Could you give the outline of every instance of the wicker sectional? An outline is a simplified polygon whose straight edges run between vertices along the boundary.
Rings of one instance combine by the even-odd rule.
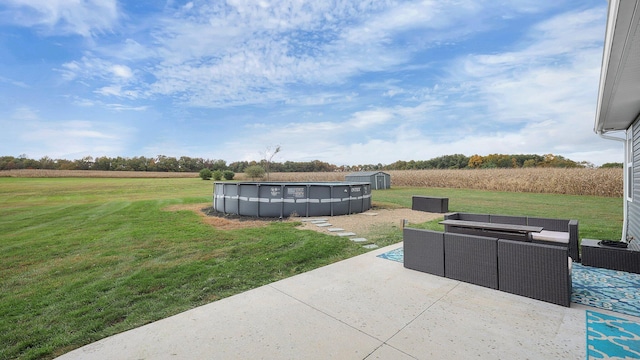
[[[462,234],[458,234],[411,228],[403,228],[404,252],[404,266],[407,268],[495,289],[564,306],[570,306],[570,302],[572,286],[568,251],[567,247]]]
[[[487,214],[478,214],[470,213],[456,212],[444,215],[444,219],[474,221],[496,223],[519,225],[539,226],[548,231],[568,233],[569,237],[568,247],[569,255],[573,261],[580,262],[579,245],[579,227],[578,220],[515,216]],[[481,233],[468,230],[464,233],[485,236],[499,237],[504,239],[519,240],[518,236],[510,237],[509,234],[491,233],[485,232]],[[446,232],[461,231],[449,227],[445,227]],[[546,242],[533,240],[536,242],[552,245],[558,245]]]

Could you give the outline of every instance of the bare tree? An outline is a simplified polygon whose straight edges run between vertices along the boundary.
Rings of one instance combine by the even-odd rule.
[[[266,169],[266,175],[267,179],[265,180],[269,181],[270,168],[270,164],[274,156],[281,151],[281,146],[277,145],[273,151],[271,148],[272,147],[268,147],[265,152]]]

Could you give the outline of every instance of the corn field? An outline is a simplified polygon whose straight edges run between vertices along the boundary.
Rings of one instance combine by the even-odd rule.
[[[401,187],[421,187],[460,188],[495,191],[518,192],[547,193],[578,195],[588,195],[610,197],[623,197],[623,169],[556,168],[524,168],[522,169],[488,169],[466,170],[410,170],[384,171],[391,175],[391,185]],[[346,173],[274,173],[269,175],[271,181],[344,181]]]
[[[523,168],[521,169],[486,169],[464,170],[393,170],[385,172],[391,175],[391,187],[420,187],[461,188],[496,191],[569,194],[574,195],[588,195],[610,197],[623,197],[623,169],[555,168]],[[0,177],[56,177],[143,178],[198,178],[198,173],[171,172],[96,171],[91,170],[0,170]],[[294,181],[298,182],[343,181],[348,173],[342,172],[318,172],[314,173],[270,173],[269,181]],[[235,180],[248,180],[244,174],[236,174]]]

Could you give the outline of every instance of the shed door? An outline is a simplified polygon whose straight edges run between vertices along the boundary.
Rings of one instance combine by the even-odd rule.
[[[385,176],[383,175],[376,175],[376,189],[385,189]]]

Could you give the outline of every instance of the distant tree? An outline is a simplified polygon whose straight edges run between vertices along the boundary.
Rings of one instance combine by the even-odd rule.
[[[242,173],[249,165],[250,164],[246,161],[241,161],[239,162],[233,162],[229,164],[228,169],[236,173]]]
[[[547,167],[566,168],[570,168],[583,167],[574,161],[564,158],[563,156],[551,154],[544,154],[544,161],[537,166]]]
[[[600,168],[624,168],[624,167],[623,163],[611,162],[613,163],[605,163],[600,166]]]
[[[476,154],[476,155],[471,156],[468,163],[468,167],[471,168],[478,168],[482,166],[483,161],[483,157],[479,155]]]
[[[41,170],[42,169],[55,169],[56,163],[55,165],[55,161],[47,156],[43,156],[39,161]]]
[[[90,156],[86,156],[82,158],[75,161],[77,170],[89,170],[93,164],[93,158]]]
[[[105,156],[103,156],[95,158],[94,165],[92,168],[94,170],[101,170],[106,171],[111,170],[111,159]]]
[[[262,166],[257,165],[253,165],[248,167],[244,171],[247,176],[248,177],[254,180],[258,179],[262,179],[265,175],[266,171],[265,170]]]

